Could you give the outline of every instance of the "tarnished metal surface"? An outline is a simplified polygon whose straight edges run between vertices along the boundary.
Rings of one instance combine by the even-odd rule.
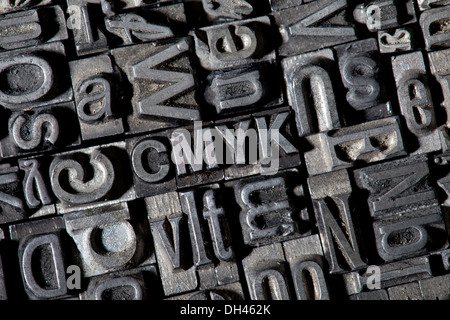
[[[450,300],[450,2],[446,0],[117,0],[0,0],[0,300],[201,300]]]

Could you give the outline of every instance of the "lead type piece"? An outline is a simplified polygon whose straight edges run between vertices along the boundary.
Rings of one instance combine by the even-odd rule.
[[[372,121],[361,124],[330,131],[307,136],[306,139],[314,149],[305,152],[304,156],[308,171],[312,175],[319,174],[350,167],[358,163],[369,163],[404,155],[406,154],[404,147],[400,129],[398,116]]]

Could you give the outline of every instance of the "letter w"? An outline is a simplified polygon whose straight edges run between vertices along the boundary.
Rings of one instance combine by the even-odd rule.
[[[169,60],[184,52],[188,51],[189,45],[187,41],[183,40],[156,54],[148,57],[144,60],[136,64],[131,67],[133,79],[138,78],[154,81],[159,83],[164,82],[173,84],[164,88],[138,102],[139,113],[147,115],[165,117],[188,120],[200,120],[200,114],[198,110],[195,110],[164,105],[163,103],[173,97],[178,95],[184,91],[194,87],[195,84],[193,75],[190,73],[153,69],[157,66],[168,60]]]

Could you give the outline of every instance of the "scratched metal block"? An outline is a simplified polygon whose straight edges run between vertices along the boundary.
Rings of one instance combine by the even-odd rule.
[[[388,292],[384,289],[380,289],[378,290],[372,290],[367,292],[363,292],[352,295],[349,296],[349,300],[389,300]]]
[[[77,211],[94,207],[100,204],[106,205],[126,201],[130,201],[135,199],[135,194],[132,182],[132,175],[128,157],[125,146],[125,142],[117,142],[58,154],[54,156],[50,165],[48,173],[50,177],[52,190],[58,200],[56,204],[57,212],[63,214],[72,211]]]
[[[207,289],[214,288],[219,285],[227,284],[239,281],[238,267],[237,267],[230,229],[229,218],[226,214],[224,207],[224,197],[220,197],[221,191],[218,184],[203,187],[187,191],[179,192],[179,196],[182,211],[187,217],[192,250],[193,261],[196,268],[199,281],[199,289]]]
[[[138,198],[150,196],[177,190],[174,165],[171,159],[171,146],[168,136],[164,133],[143,136],[126,140],[127,150],[131,163],[133,174],[134,189]]]
[[[275,22],[278,27],[282,37],[282,43],[278,50],[280,56],[290,56],[317,50],[348,42],[357,40],[357,36],[355,28],[355,23],[348,17],[351,16],[349,1],[345,0],[316,0],[314,1],[297,1],[297,5],[273,12]],[[282,3],[289,5],[292,1]]]
[[[235,199],[240,208],[239,221],[243,238],[245,244],[252,246],[258,246],[271,243],[285,241],[310,235],[313,228],[308,207],[298,171],[294,169],[282,171],[276,175],[272,175],[267,177],[259,176],[241,179],[226,183],[227,187],[233,188]]]
[[[64,14],[63,10],[58,6],[52,6],[48,7],[40,8],[2,15],[0,15],[0,50],[8,50],[39,45],[41,44],[64,40],[68,38]]]
[[[133,9],[152,6],[151,7],[159,6],[172,5],[173,1],[174,0],[113,0],[112,3],[113,3],[113,7],[118,11],[126,11],[129,9]]]
[[[4,1],[0,2],[0,12],[10,12],[27,9],[37,7],[43,6],[51,4],[52,0],[38,0],[34,1]]]
[[[317,1],[315,0],[270,0],[271,7],[273,11],[277,11],[285,9],[290,8],[307,3]]]
[[[212,138],[219,135],[209,127],[208,123],[194,122],[194,127],[177,128],[168,132],[171,145],[171,158],[175,165],[177,188],[189,187],[221,181],[224,177],[224,173],[222,166],[219,162],[217,156],[216,144]],[[218,139],[217,143],[221,143]],[[203,125],[208,127],[203,128]]]
[[[367,201],[370,214],[376,219],[392,216],[401,216],[418,211],[431,209],[439,206],[437,195],[431,181],[431,177],[427,155],[418,155],[388,162],[381,164],[373,165],[360,169],[354,171],[355,180],[358,187],[369,191],[369,195]]]
[[[54,42],[33,47],[18,49],[0,53],[0,76],[2,80],[2,85],[0,89],[0,105],[13,111],[26,110],[39,106],[60,103],[72,100],[73,95],[70,83],[64,45],[60,42]]]
[[[366,266],[361,253],[361,241],[357,218],[352,212],[353,208],[352,189],[349,176],[346,170],[342,170],[308,178],[308,185],[313,204],[315,214],[325,258],[327,259],[330,273],[341,273],[348,271],[360,269]]]
[[[204,16],[205,23],[210,25],[233,20],[239,20],[262,16],[268,14],[271,9],[267,0],[238,0],[234,1],[222,0],[201,0],[202,8],[204,10],[197,12]]]
[[[430,65],[431,72],[439,84],[442,92],[443,97],[443,101],[440,102],[445,111],[447,115],[450,114],[450,49],[445,50],[437,51],[428,53],[428,57]],[[442,127],[441,140],[443,152],[445,152],[450,148],[450,139],[448,133],[448,129],[450,126],[450,119],[447,117],[445,124],[446,125]],[[433,101],[437,104],[439,101]]]
[[[287,273],[288,267],[285,260],[282,245],[278,243],[267,245],[254,248],[249,255],[242,259],[242,263],[250,295],[250,300],[290,300],[290,286],[288,282]]]
[[[66,0],[68,8],[69,18],[67,26],[72,32],[77,55],[80,56],[102,52],[108,50],[108,46],[103,18],[104,13],[102,11],[101,1],[79,0]]]
[[[22,188],[24,208],[29,219],[31,219],[45,216],[55,214],[56,212],[55,202],[56,198],[51,191],[50,179],[46,170],[43,169],[48,168],[48,158],[39,157],[37,158],[33,158],[19,159],[18,161],[20,172],[19,176],[22,183]]]
[[[276,174],[279,170],[297,167],[301,166],[300,150],[300,146],[297,140],[297,133],[295,127],[295,114],[286,108],[282,107],[278,109],[265,111],[251,114],[254,120],[255,128],[258,138],[258,149],[259,153],[258,160],[261,166],[261,175],[271,175]]]
[[[378,44],[380,53],[384,54],[387,53],[393,53],[414,50],[412,49],[416,49],[414,38],[414,34],[412,29],[404,28],[399,28],[392,32],[384,31],[378,31]]]
[[[192,34],[195,41],[195,51],[201,66],[208,70],[216,70],[259,62],[275,60],[275,51],[273,39],[273,33],[271,27],[270,20],[268,16],[256,18],[196,29]]]
[[[88,140],[120,134],[124,132],[123,122],[118,109],[118,99],[116,95],[117,90],[116,87],[118,82],[115,76],[111,60],[109,56],[105,55],[99,55],[89,58],[73,61],[69,63],[76,107],[83,140]]]
[[[306,140],[312,148],[312,150],[306,151],[304,155],[308,171],[310,175],[314,175],[334,171],[340,169],[347,168],[360,163],[365,164],[400,156],[406,155],[405,151],[398,117],[391,117],[383,119],[376,120],[344,128],[307,136]]]
[[[129,83],[123,86],[127,91],[122,93],[125,97],[121,103],[128,107],[130,96],[131,100],[132,113],[127,117],[128,133],[139,133],[190,124],[195,120],[201,120],[200,107],[196,99],[196,82],[190,60],[190,42],[186,37],[166,44],[143,44],[115,49],[110,52],[124,76],[123,80]],[[133,87],[127,90],[126,86]]]
[[[111,16],[104,17],[109,46],[113,48],[119,46],[159,40],[186,35],[186,17],[183,3],[178,3],[173,5],[154,8],[141,8],[138,10],[129,11]]]
[[[203,290],[176,296],[168,298],[167,300],[175,300],[179,301],[192,300],[235,300],[245,300],[245,297],[242,286],[240,282],[235,282],[235,283],[219,286],[207,290]]]
[[[436,250],[444,249],[448,246],[448,242],[442,213],[436,193],[430,181],[430,173],[426,155],[420,155],[371,166],[354,171],[356,183],[360,188],[368,190],[369,194],[367,201],[369,211],[374,219],[373,226],[376,246],[379,256],[385,261],[391,261],[424,254]]]
[[[67,231],[72,238],[76,245],[79,253],[80,266],[84,277],[89,277],[120,270],[127,269],[141,265],[152,264],[156,262],[154,252],[145,246],[144,242],[150,242],[149,237],[141,233],[141,223],[132,219],[126,202],[107,206],[97,207],[81,211],[71,212],[64,215],[64,219]],[[146,252],[143,252],[145,247]],[[145,218],[144,223],[147,222]]]
[[[450,249],[448,249],[440,252],[440,253],[442,260],[442,264],[445,270],[450,270]]]
[[[212,130],[218,144],[215,144],[215,155],[220,164],[224,164],[225,179],[228,180],[257,174],[268,175],[272,175],[280,170],[290,168],[301,166],[300,153],[300,148],[296,141],[297,134],[295,129],[294,118],[294,114],[286,106],[281,108],[255,113],[251,116],[243,116],[221,121],[216,121]]]
[[[354,19],[358,22],[366,25],[368,30],[372,32],[393,28],[417,22],[413,0],[402,1],[386,0],[377,0],[361,4],[356,7],[353,12]]]
[[[421,209],[419,213],[409,213],[400,217],[392,217],[374,221],[373,226],[376,246],[378,254],[384,261],[388,262],[426,254],[433,251],[444,249],[448,248],[448,237],[441,211],[439,207],[435,207],[428,209]]]
[[[150,227],[153,238],[159,274],[165,296],[169,296],[195,290],[199,285],[199,281],[193,259],[189,254],[189,242],[188,227],[186,218],[182,211],[180,199],[177,192],[169,192],[167,193],[146,198],[145,199]]]
[[[338,75],[335,65],[336,64],[333,51],[329,48],[314,52],[300,55],[283,59],[282,63],[285,81],[287,87],[288,101],[295,113],[296,124],[299,136],[303,136],[328,130],[337,129],[341,127],[340,119],[337,108],[336,95],[340,88],[333,79]]]
[[[1,256],[1,253],[0,255],[0,300],[8,300],[7,292],[5,284],[5,277],[3,268],[3,264]],[[0,248],[2,248],[1,244],[5,238],[4,232],[1,228],[0,231]]]
[[[21,186],[19,178],[19,168],[16,166],[12,166],[6,163],[0,165],[0,222],[2,224],[14,221],[22,220],[26,218],[25,205],[22,197]]]
[[[151,300],[160,299],[160,289],[157,280],[157,271],[155,265],[150,265],[148,266],[131,269],[125,271],[115,272],[104,275],[97,276],[89,278],[89,281],[86,290],[79,295],[79,300],[101,300],[105,301],[118,300]]]
[[[380,288],[382,289],[415,281],[432,277],[429,259],[426,255],[423,257],[415,258],[379,265],[380,271]],[[372,272],[367,273],[363,270],[344,274],[343,277],[347,293],[350,295],[368,291],[367,285],[372,283],[369,277],[374,277]]]
[[[389,300],[423,300],[422,292],[421,292],[418,281],[405,284],[388,288],[387,291],[389,296]]]
[[[235,116],[230,119],[216,121],[213,128],[224,143],[221,144],[223,157],[218,159],[225,163],[224,170],[225,180],[240,178],[247,176],[256,175],[261,173],[261,164],[258,160],[258,135],[254,129],[256,125],[254,119],[249,115],[243,115],[241,116]]]
[[[450,275],[446,274],[441,276],[434,277],[427,279],[419,280],[419,284],[424,300],[450,300]]]
[[[323,254],[321,243],[319,235],[311,235],[311,236],[288,241],[282,243],[285,256],[290,268],[295,290],[296,296],[298,300],[330,300],[326,276],[328,270],[325,267],[325,260]],[[304,280],[309,276],[310,281]]]
[[[338,46],[334,48],[337,54],[342,81],[347,90],[346,97],[348,103],[354,110],[359,115],[366,121],[388,117],[393,115],[390,96],[386,90],[387,82],[381,69],[383,65],[380,60],[378,44],[376,39],[372,38]],[[350,120],[356,116],[353,111],[349,116]]]
[[[0,152],[3,159],[14,157],[34,154],[38,153],[63,150],[65,148],[76,146],[80,144],[80,131],[78,123],[74,104],[70,102],[33,108],[30,110],[21,110],[11,112],[7,110],[2,111],[4,117],[3,124],[8,130],[8,135],[2,137],[0,141]]]
[[[68,292],[66,281],[66,274],[64,250],[62,239],[62,234],[64,230],[64,220],[60,217],[54,217],[54,218],[12,225],[9,228],[11,240],[16,241],[19,245],[17,251],[21,274],[25,291],[29,298],[34,300],[58,298],[66,296]]]
[[[420,17],[420,25],[422,29],[423,35],[425,42],[425,46],[426,50],[431,51],[450,47],[450,32],[448,29],[448,21],[450,18],[450,5],[449,5],[438,8],[431,9],[423,12]]]
[[[21,159],[18,161],[19,167],[11,167],[6,164],[1,165],[0,174],[0,211],[1,217],[0,222],[5,223],[50,215],[56,213],[55,202],[55,198],[50,189],[50,182],[46,173],[41,167],[41,159]]]
[[[450,1],[448,0],[417,0],[419,8],[422,11],[430,9],[435,7],[439,7],[444,6],[450,4]]]
[[[280,79],[277,78],[278,66],[274,63],[261,63],[255,65],[236,68],[227,71],[223,70],[212,72],[207,77],[204,94],[205,100],[211,107],[217,115],[223,116],[238,112],[241,113],[256,109],[260,110],[269,107],[280,105],[284,102],[282,92]]]

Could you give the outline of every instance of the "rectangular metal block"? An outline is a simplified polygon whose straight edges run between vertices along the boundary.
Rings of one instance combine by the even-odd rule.
[[[441,105],[444,109],[447,115],[450,114],[450,48],[445,50],[431,52],[428,54],[429,64],[431,72],[440,85],[443,96],[443,101],[440,101]],[[450,119],[447,117],[445,124],[441,129],[441,140],[443,152],[447,152],[450,148],[450,141],[448,129],[450,126]],[[438,100],[433,102],[438,103]]]
[[[26,219],[25,205],[23,199],[21,187],[18,173],[20,169],[16,166],[12,166],[9,164],[5,163],[0,165],[0,213],[1,211],[0,219],[0,223],[4,224],[5,223],[22,220]]]
[[[67,247],[63,248],[62,233],[65,229],[64,222],[62,217],[53,217],[53,218],[17,224],[9,226],[10,238],[17,243],[17,252],[20,271],[23,283],[23,287],[29,299],[36,300],[52,299],[65,297],[69,293],[66,278],[65,258],[63,249],[71,249]]]
[[[148,248],[144,242],[151,242],[151,238],[141,233],[142,229],[139,222],[131,219],[129,210],[126,202],[106,206],[98,207],[81,211],[77,211],[65,214],[64,217],[67,233],[71,236],[77,247],[79,264],[82,268],[83,276],[89,277],[98,275],[123,269],[127,269],[145,264],[152,264],[156,262],[154,252]],[[142,247],[147,247],[146,253],[142,252]],[[143,220],[146,224],[148,220]],[[98,248],[102,248],[100,253]]]
[[[270,13],[270,6],[267,0],[240,0],[236,1],[220,0],[201,0],[197,1],[190,1],[191,5],[201,1],[201,9],[196,10],[197,19],[200,20],[194,25],[212,25],[225,22],[232,20],[239,20],[262,16]]]
[[[437,151],[441,149],[441,145],[439,136],[439,132],[436,127],[436,120],[433,102],[427,78],[427,72],[422,53],[418,51],[412,53],[395,56],[391,58],[392,67],[397,87],[397,94],[400,106],[401,112],[406,122],[408,130],[416,137],[417,141],[413,141],[409,139],[410,143],[409,148],[410,154],[419,154]]]
[[[195,121],[193,126],[185,127],[180,127],[176,129],[169,130],[167,134],[171,144],[171,158],[175,165],[175,175],[178,189],[204,184],[218,182],[224,179],[223,165],[218,161],[216,146],[221,141],[214,142],[213,138],[218,136],[211,129],[208,123],[204,123],[199,121]]]
[[[439,205],[436,192],[431,183],[430,171],[427,155],[417,155],[370,166],[353,171],[357,187],[369,191],[368,204],[368,208],[371,215],[374,219],[378,219],[390,216],[401,216],[416,211],[420,211],[433,208]]]
[[[132,175],[126,148],[125,142],[116,142],[67,152],[54,155],[49,170],[51,185],[53,192],[58,199],[56,207],[59,214],[105,205],[134,200],[136,197],[132,180]],[[85,170],[92,170],[91,176],[85,177]],[[66,174],[67,171],[73,171],[72,176]]]
[[[3,269],[3,265],[1,255],[0,253],[0,300],[8,300],[8,298],[5,283],[5,277]],[[4,233],[2,229],[0,229],[0,246],[5,237]]]
[[[317,0],[270,0],[270,3],[273,11],[277,11],[305,4],[316,1]]]
[[[379,265],[380,271],[380,285],[381,289],[412,282],[422,279],[429,278],[432,276],[429,259],[426,255],[423,257],[415,258]],[[348,273],[343,275],[343,279],[345,284],[346,290],[349,295],[356,294],[368,290],[367,285],[370,279],[368,278],[374,275],[371,273],[366,275],[365,271],[359,271]]]
[[[37,1],[27,2],[23,2],[19,3],[6,1],[0,3],[0,12],[10,12],[29,9],[32,8],[43,6],[51,4],[52,0],[39,0]]]
[[[108,43],[111,48],[127,45],[142,43],[152,41],[158,41],[170,38],[184,36],[187,28],[185,11],[184,8],[184,3],[176,3],[171,5],[158,7],[139,7],[132,11],[128,10],[123,13],[114,12],[114,15],[106,15],[104,18],[104,23],[107,31],[106,35],[108,39]]]
[[[390,97],[386,89],[388,84],[385,78],[382,78],[382,71],[383,65],[380,60],[378,44],[376,39],[371,38],[337,46],[334,48],[336,52],[338,59],[342,82],[347,90],[346,99],[348,103],[355,112],[349,112],[348,119],[350,123],[353,118],[361,117],[365,121],[374,120],[388,117],[393,115]]]
[[[413,30],[406,28],[399,28],[392,32],[384,31],[378,31],[378,45],[380,53],[385,54],[402,52],[411,50],[416,49]]]
[[[207,290],[197,291],[190,293],[185,294],[171,297],[166,300],[178,300],[176,301],[185,300],[245,300],[245,298],[241,283],[239,282],[229,284],[215,287]]]
[[[295,114],[290,110],[282,106],[280,109],[270,110],[251,114],[254,121],[254,125],[258,138],[258,161],[261,165],[261,174],[270,176],[275,174],[280,170],[299,167],[302,164],[300,156],[301,147],[297,140],[297,132],[295,128]],[[252,146],[250,141],[250,151]]]
[[[419,284],[424,300],[450,300],[450,275],[445,275],[434,277],[428,279],[420,280]]]
[[[276,243],[268,245],[257,247],[252,250],[250,254],[243,259],[242,263],[248,287],[250,291],[250,299],[255,300],[266,300],[270,299],[275,300],[289,300],[290,297],[288,280],[286,276],[286,262],[284,258],[282,244]],[[267,284],[270,280],[271,285]]]
[[[357,217],[352,216],[351,187],[348,173],[344,170],[335,172],[309,178],[308,183],[313,205],[320,237],[325,258],[328,262],[330,273],[342,273],[348,271],[360,269],[366,266],[361,256],[360,249],[361,243],[357,232],[358,228],[358,222],[353,220]]]
[[[450,4],[450,1],[448,0],[417,0],[418,5],[420,10],[422,11],[430,9],[435,7],[439,7],[444,6]]]
[[[204,98],[209,107],[211,113],[215,118],[227,116],[238,113],[239,114],[253,110],[261,110],[275,106],[280,105],[284,102],[281,85],[281,79],[277,78],[278,66],[276,63],[259,63],[257,64],[244,66],[226,70],[215,71],[208,74],[205,85]]]
[[[51,191],[51,185],[50,178],[47,173],[48,165],[48,158],[44,157],[39,157],[35,158],[18,159],[19,169],[24,172],[21,175],[22,187],[24,202],[24,207],[28,217],[28,219],[32,219],[54,214],[56,213],[56,205],[55,207],[56,198]]]
[[[115,49],[111,53],[127,85],[132,87],[133,96],[129,97],[129,92],[120,93],[125,97],[120,103],[129,108],[130,99],[132,112],[127,116],[127,127],[126,132],[131,134],[154,131],[160,129],[191,124],[195,120],[202,120],[200,106],[196,99],[196,82],[190,60],[190,42],[188,38],[181,38],[168,43],[148,44],[142,44]]]
[[[440,250],[448,248],[448,237],[441,211],[439,207],[435,207],[430,209],[421,209],[419,213],[414,214],[408,213],[401,217],[389,218],[379,220],[373,223],[373,226],[378,254],[383,260],[387,262],[425,254],[436,250]]]
[[[310,235],[312,231],[312,224],[309,209],[306,203],[306,198],[302,188],[298,187],[299,175],[296,169],[282,171],[275,175],[268,177],[259,176],[241,179],[226,183],[226,186],[233,189],[235,199],[240,208],[239,220],[245,245],[256,246],[289,240]]]
[[[413,0],[400,1],[388,0],[375,0],[360,5],[356,7],[353,13],[355,20],[366,25],[368,30],[375,33],[376,31],[390,29],[414,23],[417,21]]]
[[[308,171],[310,175],[315,175],[350,167],[358,163],[369,163],[400,156],[406,155],[401,134],[399,120],[397,116],[383,119],[376,120],[344,128],[307,136],[306,141],[312,146],[312,150],[306,151],[304,155]]]
[[[196,267],[199,281],[199,289],[207,289],[216,287],[216,286],[234,282],[239,280],[238,268],[236,263],[229,222],[229,217],[224,209],[224,201],[226,201],[220,194],[220,189],[219,185],[215,184],[191,190],[184,191],[179,193],[182,211],[187,218],[191,243],[193,263]]]
[[[397,286],[391,287],[387,289],[389,296],[389,300],[423,300],[422,292],[421,291],[418,282],[411,282],[413,283],[409,283]]]
[[[378,290],[374,290],[366,292],[363,292],[355,294],[349,296],[349,300],[377,300],[375,301],[384,300],[389,300],[388,292],[384,289],[380,289]]]
[[[83,0],[66,0],[70,17],[67,26],[72,32],[77,55],[80,56],[102,52],[108,50],[108,46],[107,39],[105,35],[105,28],[103,18],[104,13],[102,11],[101,1]]]
[[[295,113],[296,124],[299,136],[303,136],[315,133],[341,128],[340,118],[338,113],[335,92],[340,89],[332,79],[336,76],[334,52],[330,49],[324,49],[322,50],[283,59],[282,63],[285,81],[287,87],[288,101]]]
[[[8,129],[8,135],[3,137],[0,141],[0,152],[3,159],[20,156],[27,156],[45,152],[58,151],[62,151],[66,148],[77,146],[81,144],[80,131],[77,118],[75,106],[73,102],[68,102],[51,105],[47,105],[33,108],[30,110],[19,110],[11,112],[6,110],[3,111],[3,126]]]
[[[118,99],[116,95],[118,82],[115,76],[110,57],[106,55],[96,55],[98,56],[73,61],[69,63],[73,88],[79,123],[83,140],[88,140],[111,136],[123,133],[124,129],[118,103]]]
[[[54,42],[32,47],[17,49],[0,53],[0,68],[5,76],[9,74],[0,91],[0,104],[7,109],[14,111],[25,111],[35,107],[71,101],[73,98],[73,94],[69,77],[69,72],[64,45],[60,42]],[[30,81],[36,84],[30,88]]]
[[[270,20],[268,16],[265,16],[256,18],[221,24],[197,29],[192,33],[195,43],[195,51],[201,66],[207,70],[216,70],[265,61],[271,61],[275,60],[275,50],[272,39],[274,35],[271,28]],[[239,38],[243,45],[239,46],[235,38]]]
[[[288,241],[282,243],[284,251],[285,257],[290,267],[291,273],[293,279],[296,296],[298,300],[329,300],[329,295],[326,275],[328,270],[325,267],[325,260],[323,256],[321,243],[319,235],[311,235],[311,236]],[[305,274],[309,274],[311,280],[309,282],[305,280]]]
[[[171,148],[169,138],[163,131],[162,133],[127,139],[126,142],[128,155],[131,160],[131,164],[133,175],[134,186],[137,198],[146,197],[177,190],[175,175],[175,170],[174,165],[171,160]]]
[[[431,9],[425,11],[421,13],[420,18],[420,25],[422,29],[423,35],[425,42],[425,47],[427,51],[433,51],[441,49],[450,47],[450,32],[448,29],[448,21],[450,18],[450,5]]]
[[[60,6],[49,6],[41,8],[40,7],[30,10],[0,15],[0,46],[0,50],[8,50],[39,45],[45,43],[66,40],[68,37],[66,26],[64,13]]]
[[[352,16],[351,7],[347,0],[316,0],[314,1],[298,1],[294,7],[289,5],[292,1],[282,3],[290,7],[283,10],[276,10],[273,15],[282,37],[282,43],[278,51],[281,56],[289,56],[317,50],[348,42],[357,40],[357,36],[355,28],[355,23],[347,17]]]
[[[150,300],[161,299],[160,286],[158,282],[158,275],[156,267],[152,265],[118,272],[110,273],[106,275],[102,275],[89,278],[89,281],[86,288],[79,296],[79,300]]]
[[[196,271],[196,267],[190,257],[190,253],[187,244],[189,240],[187,221],[182,211],[180,200],[176,192],[168,193],[146,198],[147,212],[149,219],[151,231],[153,238],[158,268],[165,296],[169,296],[191,291],[195,290],[199,285]]]

